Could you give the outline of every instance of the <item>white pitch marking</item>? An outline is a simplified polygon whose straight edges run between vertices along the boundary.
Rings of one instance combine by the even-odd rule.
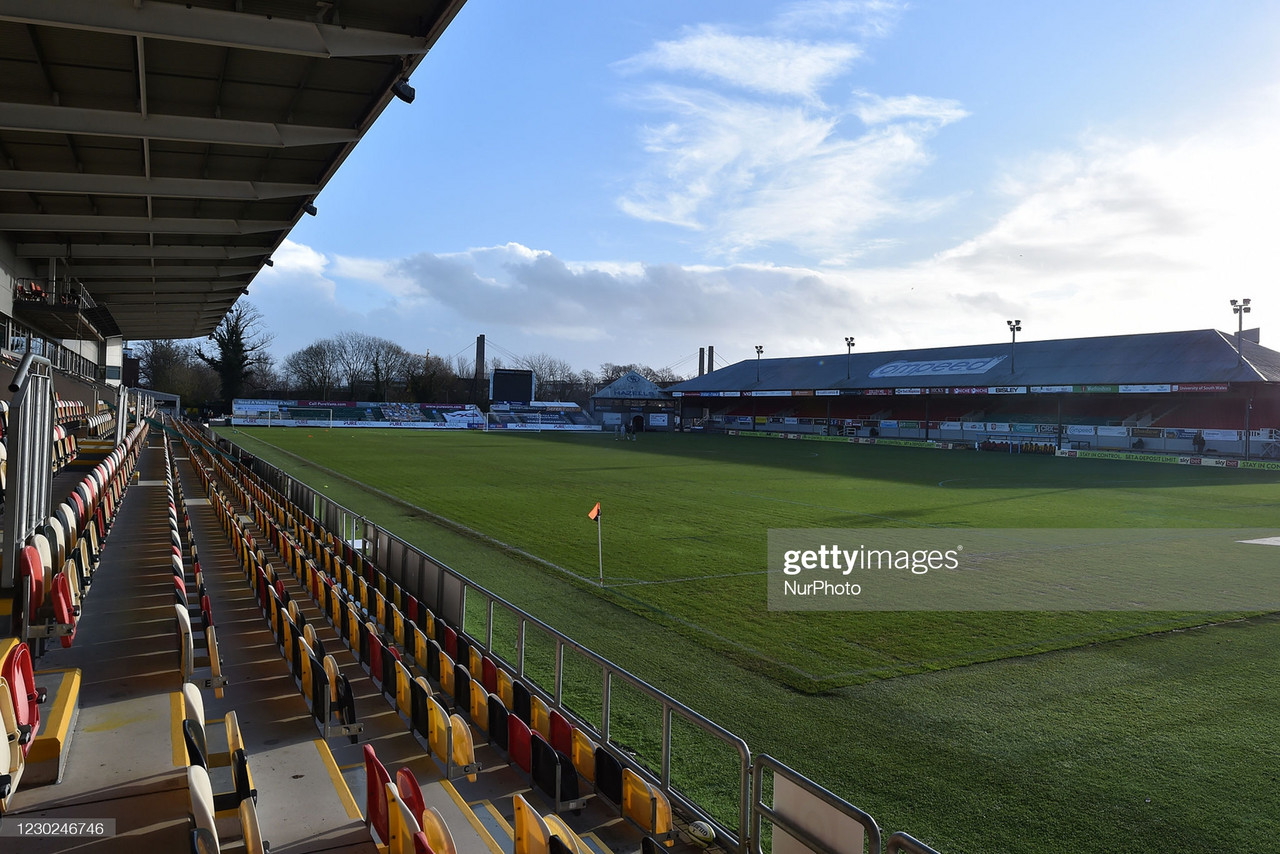
[[[1280,546],[1280,536],[1272,537],[1258,539],[1237,541],[1238,543],[1267,545],[1274,546]]]

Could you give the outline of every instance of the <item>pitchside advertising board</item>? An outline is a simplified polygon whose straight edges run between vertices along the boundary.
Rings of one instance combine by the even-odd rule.
[[[430,404],[347,401],[237,399],[232,403],[232,426],[309,427],[381,427],[419,429],[483,429],[485,417],[477,407],[467,404]]]

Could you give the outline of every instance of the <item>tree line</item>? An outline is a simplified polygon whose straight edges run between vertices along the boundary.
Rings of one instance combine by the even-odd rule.
[[[450,360],[430,353],[414,353],[386,338],[348,330],[316,341],[276,362],[268,350],[273,338],[257,309],[249,303],[238,303],[205,341],[149,340],[132,348],[139,361],[140,384],[145,388],[180,395],[186,405],[226,412],[235,397],[433,403],[487,403],[487,380],[474,389],[475,361],[461,355]],[[486,358],[485,377],[495,368],[531,369],[537,377],[539,399],[573,401],[585,406],[593,393],[633,370],[655,383],[666,384],[684,379],[669,368],[656,369],[640,364],[603,363],[598,371],[575,371],[568,362],[544,353],[504,360],[500,357]]]

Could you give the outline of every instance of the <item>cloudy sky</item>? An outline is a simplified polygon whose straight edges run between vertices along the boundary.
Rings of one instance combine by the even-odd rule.
[[[278,358],[342,329],[358,329],[440,356],[469,353],[482,332],[500,354],[549,353],[580,369],[633,361],[695,373],[697,348],[714,344],[719,362],[748,358],[761,343],[767,357],[844,351],[844,336],[855,335],[859,351],[1006,340],[1006,319],[1023,320],[1022,340],[1212,327],[1235,329],[1228,299],[1251,296],[1265,345],[1279,345],[1280,291],[1280,3],[1240,0],[1217,4],[1168,0],[897,2],[893,0],[650,0],[644,4],[572,0],[471,0],[413,76],[415,104],[393,103],[317,201],[320,216],[305,218],[252,286],[250,300],[264,313]]]

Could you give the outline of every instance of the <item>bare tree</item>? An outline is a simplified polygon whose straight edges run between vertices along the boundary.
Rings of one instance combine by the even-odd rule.
[[[330,390],[335,386],[340,373],[335,344],[332,339],[320,339],[287,357],[283,364],[284,372],[298,387],[309,395],[322,400],[327,399]]]
[[[196,404],[203,404],[217,399],[219,390],[219,380],[214,371],[197,357],[195,345],[189,342],[175,342],[172,338],[144,341],[135,347],[140,361],[141,385],[150,389],[179,395],[183,400]]]
[[[365,336],[372,382],[373,400],[388,401],[392,387],[397,385],[407,387],[407,371],[411,362],[415,357],[400,345],[387,339],[375,336]]]
[[[349,330],[338,333],[333,339],[336,359],[347,386],[350,400],[356,400],[359,386],[367,380],[372,367],[372,357],[370,345],[371,335]]]

